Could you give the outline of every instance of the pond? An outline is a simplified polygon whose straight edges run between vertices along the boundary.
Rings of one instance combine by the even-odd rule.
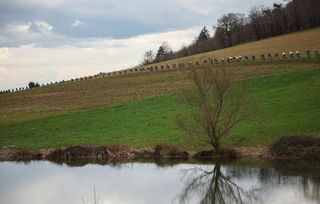
[[[296,204],[307,203],[320,204],[320,169],[318,164],[282,163],[253,163],[243,162],[204,164],[183,163],[173,164],[135,162],[131,163],[119,163],[103,165],[95,164],[88,164],[80,166],[72,166],[64,164],[57,164],[46,161],[33,161],[28,163],[18,162],[0,162],[0,204],[7,204],[89,204],[93,203],[106,204],[122,204],[126,203],[135,204],[145,204],[188,203],[249,203]]]

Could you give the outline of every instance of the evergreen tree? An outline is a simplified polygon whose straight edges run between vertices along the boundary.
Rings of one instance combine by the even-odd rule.
[[[202,30],[201,30],[199,35],[197,39],[197,42],[208,40],[210,37],[210,35],[208,30],[205,25]]]
[[[171,54],[173,52],[170,46],[167,42],[163,42],[159,48],[156,55],[156,59],[161,59],[166,57],[166,55]]]

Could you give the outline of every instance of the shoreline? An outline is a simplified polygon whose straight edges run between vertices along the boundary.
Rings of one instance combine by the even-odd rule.
[[[272,155],[267,146],[259,147],[250,147],[232,148],[224,149],[218,154],[211,151],[187,151],[179,150],[175,147],[170,145],[159,145],[152,149],[136,149],[118,145],[94,147],[83,145],[75,145],[77,146],[61,147],[57,148],[43,149],[36,151],[32,151],[12,149],[0,149],[0,161],[21,161],[42,160],[46,160],[61,163],[66,163],[79,160],[84,160],[88,163],[105,163],[111,161],[126,161],[128,162],[143,159],[158,161],[160,160],[173,161],[178,160],[182,161],[193,160],[197,161],[234,160],[251,160],[262,161],[283,160],[294,161],[303,159],[292,156],[276,156]]]

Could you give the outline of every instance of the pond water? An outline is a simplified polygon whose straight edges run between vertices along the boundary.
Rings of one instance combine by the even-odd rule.
[[[75,167],[64,164],[57,164],[46,161],[33,161],[28,163],[6,162],[0,162],[0,204],[89,204],[93,203],[106,204],[121,204],[128,203],[132,204],[200,203],[247,203],[298,204],[305,203],[320,204],[320,167],[314,164],[310,165],[279,163],[271,164],[267,163],[261,164],[237,162],[224,164],[192,164],[184,163],[168,165],[141,162],[112,164],[105,165],[91,164]]]

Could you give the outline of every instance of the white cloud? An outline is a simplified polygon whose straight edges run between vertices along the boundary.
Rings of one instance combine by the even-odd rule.
[[[55,33],[52,25],[45,21],[31,21],[33,22],[21,23],[13,23],[5,25],[0,31],[0,46],[13,47],[18,45],[21,46],[29,44],[35,44],[45,46],[55,46],[67,43],[65,42],[72,43],[74,40],[63,35]]]
[[[35,21],[33,22],[29,22],[28,24],[29,26],[28,31],[31,32],[37,32],[41,33],[50,32],[53,28],[53,26],[48,23],[44,21]]]
[[[84,22],[79,20],[75,20],[70,26],[71,27],[79,27],[84,26],[87,24]]]
[[[8,24],[1,30],[0,29],[0,33],[2,31],[5,35],[7,33],[8,35],[12,34],[23,33],[29,32],[28,31],[30,27],[30,24],[28,23],[24,24],[18,23],[11,23],[13,24]]]
[[[27,32],[29,30],[30,26],[31,25],[25,24],[19,24],[14,27],[16,28],[12,28],[15,30],[19,32]]]
[[[9,54],[9,49],[6,47],[2,47],[4,48],[0,48],[0,60],[3,60],[8,58]]]
[[[0,82],[6,81],[5,80],[7,76],[8,70],[4,67],[0,67]]]
[[[53,30],[53,26],[48,23],[44,21],[31,21],[33,22],[23,23],[15,23],[7,24],[4,28],[4,29],[0,31],[0,32],[7,33],[10,37],[10,34],[18,35],[22,33],[25,35],[26,33],[30,33],[34,32],[39,33],[47,33],[52,31]]]
[[[201,27],[193,27],[193,28],[182,30],[174,31],[159,33],[143,35],[125,39],[97,39],[90,41],[79,41],[78,45],[86,47],[107,48],[116,48],[121,49],[119,48],[138,47],[145,48],[145,50],[150,49],[157,49],[160,44],[165,41],[168,42],[171,47],[175,50],[179,49],[182,45],[190,43],[195,37],[198,33]]]

